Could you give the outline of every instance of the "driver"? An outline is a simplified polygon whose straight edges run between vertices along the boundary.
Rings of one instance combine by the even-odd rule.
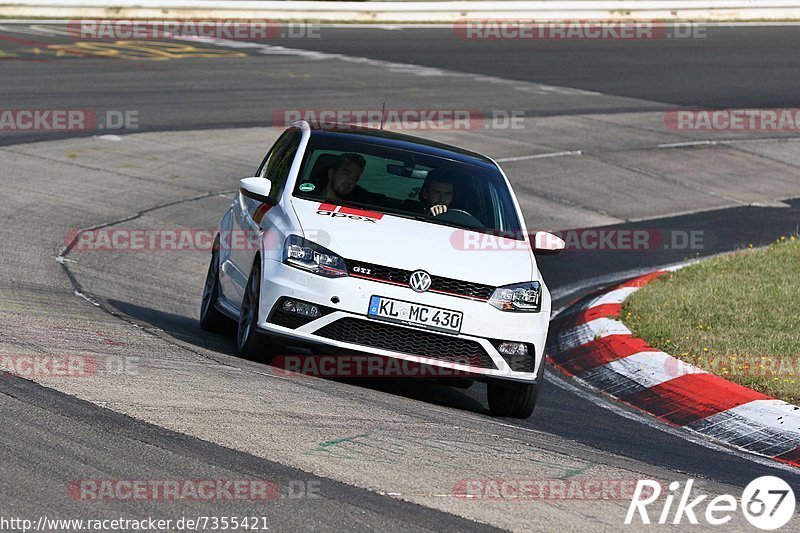
[[[454,191],[454,180],[449,176],[440,170],[432,170],[428,174],[422,187],[419,194],[419,200],[408,200],[402,205],[405,209],[416,212],[430,214],[433,216],[437,216],[447,212],[449,205],[452,203]]]
[[[325,201],[334,202],[345,199],[353,192],[364,169],[365,165],[365,159],[361,155],[353,153],[343,153],[332,163],[327,172],[328,177],[323,196]]]

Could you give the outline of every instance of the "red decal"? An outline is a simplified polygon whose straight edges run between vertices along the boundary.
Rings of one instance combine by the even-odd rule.
[[[345,214],[361,216],[374,219],[379,220],[383,217],[383,214],[369,211],[361,210],[360,209],[343,206],[338,209],[338,212]]]
[[[271,209],[272,205],[266,203],[262,203],[256,210],[253,216],[253,218],[256,223],[260,223],[266,213]]]
[[[354,215],[379,220],[383,217],[382,213],[373,212],[350,207],[342,206],[341,207],[334,204],[325,203],[321,203],[317,209],[319,211],[323,211],[336,212],[348,215]]]

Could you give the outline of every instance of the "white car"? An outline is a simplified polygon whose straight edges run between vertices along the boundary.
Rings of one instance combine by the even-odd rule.
[[[565,244],[560,238],[540,231],[530,240],[520,208],[502,169],[490,158],[459,148],[401,134],[365,128],[311,124],[303,121],[291,125],[270,149],[254,177],[240,180],[240,191],[221,220],[202,299],[200,325],[205,330],[218,331],[233,319],[238,323],[237,350],[245,357],[269,359],[280,345],[315,347],[327,353],[366,353],[460,371],[487,384],[489,410],[495,416],[528,417],[534,408],[542,381],[551,304],[549,292],[539,272],[533,252],[558,253]]]

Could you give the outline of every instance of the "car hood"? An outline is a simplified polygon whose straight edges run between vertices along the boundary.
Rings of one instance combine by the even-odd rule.
[[[304,237],[325,247],[344,258],[410,270],[424,270],[433,275],[496,286],[532,280],[534,270],[533,255],[527,243],[471,231],[394,216],[389,214],[293,198],[292,203],[304,232]]]

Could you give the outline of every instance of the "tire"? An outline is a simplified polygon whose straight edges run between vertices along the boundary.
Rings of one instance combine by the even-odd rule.
[[[545,360],[542,359],[535,383],[526,383],[495,379],[488,382],[487,387],[487,397],[491,416],[528,419],[533,412],[538,399],[543,379]]]
[[[268,362],[274,355],[275,347],[266,336],[260,333],[257,328],[258,314],[260,301],[261,270],[259,257],[255,262],[250,274],[245,290],[240,311],[236,337],[237,353],[242,357],[253,360]]]
[[[206,331],[218,333],[229,333],[233,322],[216,308],[216,304],[219,298],[219,242],[218,237],[214,245],[205,283],[200,311],[200,328]]]
[[[492,416],[518,418],[528,418],[533,412],[538,398],[539,390],[539,385],[530,383],[504,382],[497,380],[493,380],[487,384],[489,408]]]

